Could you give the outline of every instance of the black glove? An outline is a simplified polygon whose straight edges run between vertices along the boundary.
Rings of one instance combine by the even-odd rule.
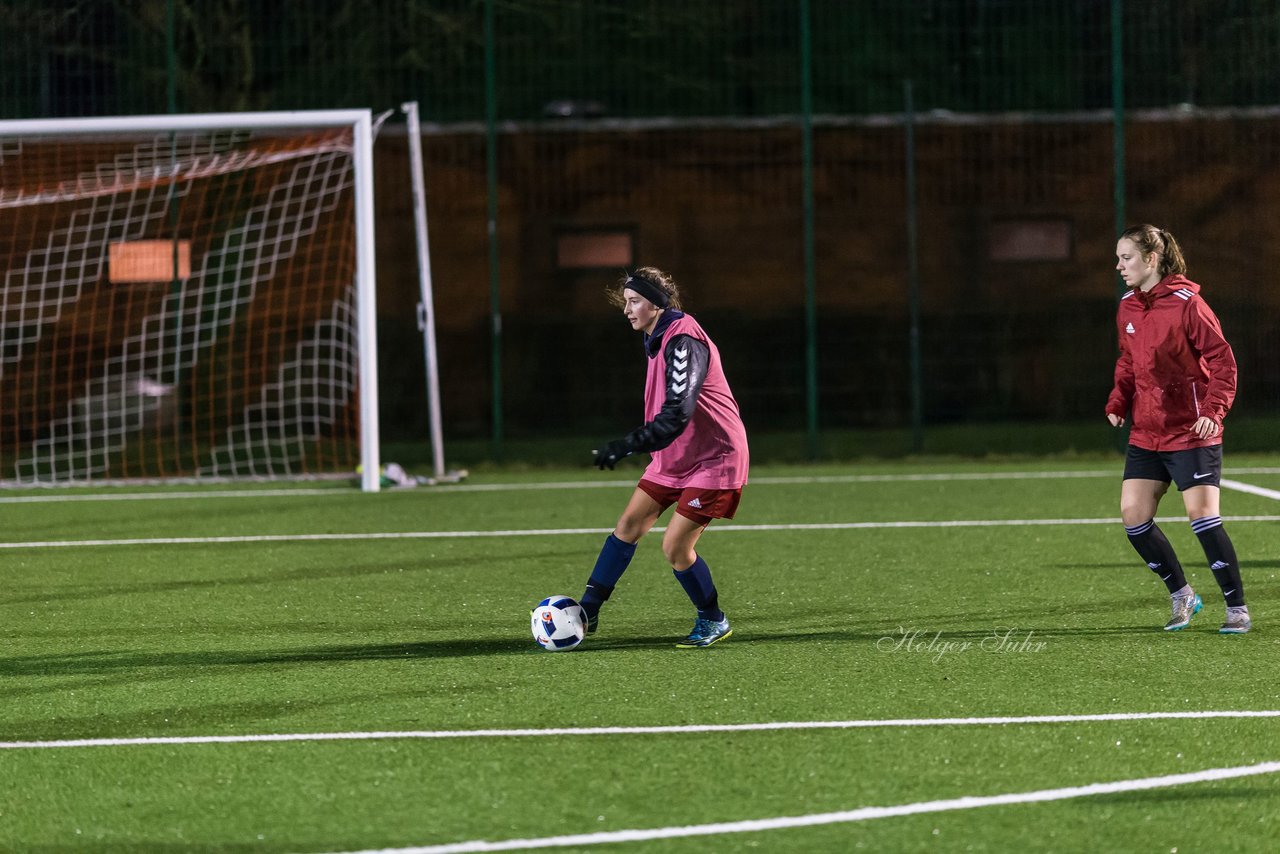
[[[601,470],[608,469],[613,471],[618,461],[633,453],[630,444],[624,440],[615,440],[607,443],[603,450],[592,451],[595,455],[594,464]]]

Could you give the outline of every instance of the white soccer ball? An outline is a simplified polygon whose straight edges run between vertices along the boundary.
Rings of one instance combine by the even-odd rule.
[[[552,651],[568,651],[577,646],[585,637],[587,620],[584,609],[573,599],[567,596],[555,595],[544,599],[535,606],[531,615],[531,629],[534,640],[545,649]]]

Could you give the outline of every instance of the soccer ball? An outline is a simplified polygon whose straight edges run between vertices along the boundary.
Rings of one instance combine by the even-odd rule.
[[[552,651],[568,651],[577,646],[585,636],[587,619],[584,609],[572,598],[560,595],[554,595],[544,599],[535,606],[531,615],[531,629],[534,640],[545,649]]]

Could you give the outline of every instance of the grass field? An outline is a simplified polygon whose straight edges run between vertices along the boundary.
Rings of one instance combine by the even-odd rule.
[[[1207,607],[1183,633],[1163,633],[1168,596],[1131,550],[1116,517],[1119,461],[1104,457],[1038,462],[914,462],[756,468],[736,521],[711,526],[701,544],[736,632],[711,650],[674,650],[693,614],[651,534],[603,615],[601,632],[567,655],[541,652],[528,636],[528,609],[549,593],[577,594],[640,469],[485,472],[465,484],[363,495],[345,486],[10,491],[0,495],[4,515],[0,732],[0,851],[339,852],[376,849],[479,851],[547,847],[570,851],[1273,851],[1280,836],[1280,638],[1270,616],[1280,612],[1280,457],[1229,457],[1226,477],[1254,490],[1223,489],[1223,512],[1241,558],[1256,629],[1248,636],[1219,636],[1223,603],[1174,493],[1160,518]]]

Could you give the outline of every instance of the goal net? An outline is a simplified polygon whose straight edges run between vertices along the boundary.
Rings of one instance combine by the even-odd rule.
[[[363,465],[362,487],[378,489],[378,465],[370,114],[366,110],[0,122],[0,482],[10,485],[76,484],[137,479],[224,480],[352,476]]]

